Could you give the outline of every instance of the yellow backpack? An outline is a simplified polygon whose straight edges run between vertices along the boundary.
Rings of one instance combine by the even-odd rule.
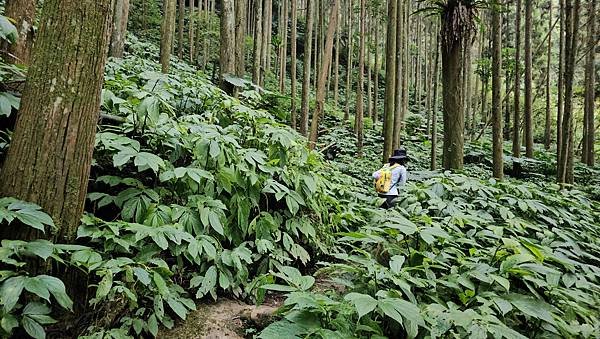
[[[381,174],[377,180],[375,180],[375,188],[378,193],[387,193],[391,190],[392,186],[392,170],[400,165],[395,164],[392,166],[385,166],[381,169],[379,171]]]

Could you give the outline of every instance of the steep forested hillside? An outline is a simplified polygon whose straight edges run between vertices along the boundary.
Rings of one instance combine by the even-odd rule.
[[[0,62],[0,338],[197,338],[600,338],[600,169],[596,164],[598,11],[595,0],[532,1],[273,0],[10,0],[0,1],[0,38],[3,45]],[[375,191],[373,173],[400,156],[409,176],[390,208],[384,208],[385,193]]]

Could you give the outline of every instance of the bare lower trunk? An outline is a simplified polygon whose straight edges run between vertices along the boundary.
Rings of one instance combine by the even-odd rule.
[[[351,83],[352,70],[353,48],[353,10],[353,0],[348,0],[349,4],[348,23],[348,51],[346,71],[347,71],[346,78],[346,89],[345,87],[346,94],[346,102],[345,109],[344,120],[348,120],[349,118],[350,105]]]
[[[112,34],[110,47],[109,54],[111,57],[122,58],[124,53],[125,40],[127,33],[127,28],[129,9],[129,0],[114,0],[114,17]]]
[[[364,106],[363,101],[364,79],[365,55],[365,39],[366,31],[365,27],[366,11],[366,0],[360,0],[360,31],[359,54],[358,84],[356,118],[355,123],[357,134],[357,141],[358,157],[362,157],[363,139],[363,122]]]
[[[163,8],[164,13],[164,17],[161,26],[160,56],[160,60],[162,68],[162,73],[168,73],[170,65],[170,61],[171,51],[173,47],[173,38],[175,27],[176,0],[165,0]]]
[[[326,87],[327,75],[331,64],[332,54],[334,35],[336,27],[336,23],[339,7],[339,0],[332,0],[331,9],[327,31],[325,47],[323,54],[321,68],[317,85],[316,102],[316,108],[313,114],[311,122],[311,127],[309,141],[309,149],[313,150],[315,148],[318,136],[319,118],[323,111]]]
[[[513,136],[512,154],[514,158],[520,158],[521,147],[520,130],[520,124],[521,120],[520,113],[520,88],[521,84],[520,79],[521,75],[520,66],[520,34],[521,0],[516,0],[515,41],[515,54],[514,85],[513,94],[514,98],[513,121]],[[514,161],[514,170],[519,171],[519,163]]]
[[[437,34],[435,42],[435,62],[433,74],[433,99],[431,117],[431,157],[430,170],[436,170],[437,166],[437,123],[438,95],[439,73],[439,34]]]
[[[237,76],[243,78],[245,74],[245,66],[246,22],[246,0],[234,0],[235,20],[235,72]]]
[[[397,26],[395,21],[397,20],[397,4],[395,0],[390,0],[388,4],[388,18],[387,31],[386,54],[385,96],[384,103],[384,139],[383,162],[387,162],[393,150],[394,128],[395,104],[395,99],[396,59],[396,34]]]
[[[525,107],[524,111],[525,119],[525,137],[526,155],[529,159],[533,157],[533,149],[534,145],[533,134],[533,120],[532,105],[533,101],[532,84],[532,53],[531,46],[532,24],[532,0],[525,0],[525,13],[526,11],[525,20]]]
[[[262,21],[262,6],[263,0],[256,0],[255,25],[254,43],[253,64],[253,82],[258,85],[263,81],[261,79],[262,77],[261,63],[262,59],[262,36],[263,38],[262,30],[263,26]]]
[[[315,0],[307,0],[306,27],[306,33],[304,41],[304,69],[303,73],[302,96],[301,110],[300,133],[306,136],[308,128],[308,121],[310,105],[309,99],[310,89],[311,61],[311,53],[313,33],[314,5]]]
[[[13,20],[18,33],[16,41],[11,44],[5,42],[2,44],[3,50],[7,50],[7,56],[6,60],[11,63],[28,65],[30,61],[31,50],[34,42],[34,25],[36,10],[36,0],[6,0],[5,15]]]
[[[546,96],[545,119],[545,138],[544,145],[546,150],[550,149],[551,141],[552,136],[551,135],[552,122],[551,109],[551,93],[550,82],[551,72],[550,68],[551,66],[552,44],[552,35],[548,33],[547,61],[546,59],[546,88],[545,92]],[[553,19],[552,12],[552,1],[549,4],[548,24],[549,23],[548,29],[551,34],[552,28],[552,23]]]
[[[297,120],[297,77],[297,55],[296,57],[297,49],[297,0],[291,0],[291,65],[291,127],[296,130]]]
[[[502,116],[501,87],[501,71],[502,65],[501,42],[501,34],[500,13],[493,9],[492,12],[492,73],[492,110],[493,132],[493,173],[495,178],[502,179],[504,175],[503,172],[503,149]]]
[[[183,47],[184,33],[184,28],[185,6],[185,0],[179,0],[178,3],[178,57],[180,60],[183,59],[183,53],[184,45]]]
[[[235,65],[236,57],[235,51],[236,49],[235,26],[234,0],[221,0],[220,33],[220,87],[230,93],[232,93],[231,85],[226,82],[224,78],[226,74],[236,74],[236,69]]]
[[[51,215],[57,227],[55,240],[61,243],[74,241],[83,211],[92,159],[104,71],[112,25],[112,13],[111,0],[82,0],[74,1],[44,0],[40,28],[33,52],[14,133],[0,177],[0,196],[11,196],[38,204]],[[45,236],[26,227],[10,229],[9,234],[2,234],[2,239],[7,238],[27,240],[52,236],[47,232]]]
[[[587,52],[585,68],[584,113],[585,118],[584,131],[584,144],[583,161],[589,166],[594,166],[595,160],[595,115],[594,111],[595,107],[595,49],[597,44],[595,11],[596,13],[595,1],[589,0],[587,14],[588,12],[587,43]]]

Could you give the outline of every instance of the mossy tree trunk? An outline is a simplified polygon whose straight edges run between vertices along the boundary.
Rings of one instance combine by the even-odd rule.
[[[129,12],[130,0],[114,0],[114,16],[112,34],[109,53],[110,57],[122,58],[124,53],[124,49],[127,32],[127,27]]]
[[[161,27],[160,56],[160,58],[162,73],[169,73],[171,51],[172,53],[174,35],[176,14],[176,6],[177,0],[164,0],[163,9],[164,15]]]
[[[386,65],[385,86],[384,111],[384,136],[383,163],[387,161],[393,150],[394,128],[395,104],[395,99],[396,93],[395,89],[396,83],[396,33],[397,27],[396,22],[397,18],[397,2],[393,0],[388,1],[388,17],[387,30],[386,53],[386,57],[385,61]]]
[[[74,241],[84,207],[93,152],[105,63],[107,55],[112,23],[112,11],[111,0],[44,0],[39,33],[35,45],[12,140],[0,177],[0,196],[11,196],[38,204],[51,215],[58,228],[54,239],[61,243]],[[3,238],[30,240],[42,236],[26,228],[10,229],[9,234],[3,234]]]
[[[309,149],[313,150],[315,148],[318,136],[319,119],[324,109],[324,105],[326,88],[327,76],[332,63],[332,54],[334,39],[334,34],[336,30],[339,5],[339,0],[331,0],[330,9],[330,13],[322,59],[317,85],[316,94],[316,107],[313,113],[311,121],[311,126],[309,140]]]
[[[28,65],[30,62],[30,57],[34,39],[34,22],[36,11],[36,0],[7,0],[5,7],[5,15],[15,21],[15,25],[17,29],[18,35],[14,44],[3,43],[3,49],[7,51],[7,61],[12,63]]]
[[[493,153],[493,174],[495,178],[502,179],[504,175],[503,170],[503,136],[501,90],[501,70],[502,66],[501,37],[500,10],[498,5],[492,8],[492,99]]]

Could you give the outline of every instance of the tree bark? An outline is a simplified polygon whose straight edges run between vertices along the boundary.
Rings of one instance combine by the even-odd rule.
[[[162,73],[169,73],[171,51],[173,47],[173,38],[175,27],[176,0],[165,0],[163,7],[164,17],[161,26],[160,56],[161,67],[162,69]]]
[[[587,51],[585,69],[584,111],[584,143],[583,162],[593,168],[595,161],[595,112],[594,114],[595,106],[595,57],[597,41],[596,30],[596,1],[592,0],[588,0],[588,7],[587,11],[588,15],[587,36]]]
[[[349,120],[350,102],[350,93],[352,92],[351,83],[352,70],[353,66],[352,64],[353,54],[353,0],[348,0],[348,52],[347,56],[346,79],[346,86],[345,90],[346,94],[346,102],[345,109],[344,120]]]
[[[314,150],[318,136],[319,118],[323,111],[326,87],[327,75],[331,64],[334,34],[336,27],[336,23],[339,7],[339,0],[332,0],[331,9],[327,31],[325,47],[322,60],[321,68],[317,85],[316,102],[316,108],[313,114],[311,122],[311,127],[309,141],[309,149]]]
[[[444,124],[443,164],[445,169],[462,169],[464,160],[464,112],[462,94],[462,85],[461,81],[463,52],[470,54],[470,50],[464,48],[465,45],[470,43],[470,38],[473,22],[472,9],[468,8],[468,4],[460,0],[449,0],[442,14],[442,24],[441,28],[442,38],[442,76],[443,90]]]
[[[220,33],[220,87],[230,94],[232,93],[232,86],[225,81],[224,76],[227,74],[236,74],[236,69],[235,65],[236,55],[235,19],[234,6],[234,0],[221,0]]]
[[[306,30],[304,42],[304,67],[303,74],[302,95],[301,110],[300,133],[305,136],[307,135],[308,127],[308,121],[310,105],[309,97],[310,91],[311,60],[313,33],[314,9],[314,0],[307,0],[306,26]]]
[[[432,171],[437,169],[437,123],[438,95],[439,73],[439,48],[440,42],[439,36],[439,32],[436,36],[435,45],[435,61],[433,73],[433,99],[431,115],[431,151],[430,168]]]
[[[264,24],[263,31],[263,67],[265,75],[270,73],[271,67],[271,52],[272,32],[272,28],[273,0],[265,0],[263,11],[264,11],[264,15],[263,24]],[[264,77],[263,79],[263,86],[264,84]]]
[[[550,149],[552,128],[551,103],[551,94],[550,81],[551,73],[550,69],[551,65],[552,45],[552,39],[551,35],[553,18],[552,13],[552,9],[553,5],[552,2],[549,2],[548,23],[548,27],[549,31],[548,38],[546,66],[546,88],[545,92],[546,96],[545,117],[545,138],[544,145],[546,150]]]
[[[503,179],[503,138],[501,90],[501,70],[502,66],[501,39],[500,8],[492,8],[492,90],[492,108],[493,130],[493,174],[495,178]]]
[[[188,28],[189,26],[188,32],[189,54],[189,59],[190,63],[194,63],[195,51],[195,20],[196,16],[195,11],[195,0],[189,0],[189,19]]]
[[[564,97],[564,78],[565,48],[566,44],[565,39],[565,31],[566,27],[565,16],[565,0],[559,0],[559,18],[560,22],[559,39],[559,72],[558,76],[557,115],[556,135],[557,139],[556,150],[557,148],[557,164],[561,162],[560,153],[561,155],[562,139],[562,125]],[[560,177],[557,173],[557,179]]]
[[[296,101],[297,93],[297,55],[296,57],[297,49],[297,0],[291,0],[291,65],[291,126],[295,131],[297,123],[297,99]]]
[[[122,58],[124,53],[124,46],[127,33],[127,28],[129,9],[129,0],[115,0],[113,14],[114,12],[114,17],[111,42],[110,47],[109,54],[111,57]]]
[[[514,84],[513,97],[514,101],[513,118],[513,137],[512,154],[514,158],[520,158],[521,149],[520,128],[521,117],[520,116],[520,90],[521,84],[520,79],[521,75],[520,66],[520,46],[521,26],[520,22],[521,12],[521,0],[516,0],[515,29],[515,56],[514,79]],[[516,173],[520,171],[520,163],[514,160],[513,165],[513,169]]]
[[[374,127],[378,123],[379,117],[378,103],[379,87],[379,24],[376,17],[375,20],[375,49],[373,79],[374,84],[373,93],[373,121]]]
[[[253,64],[253,83],[260,85],[262,82],[262,71],[261,67],[262,63],[262,40],[263,36],[262,31],[263,27],[262,20],[262,14],[263,10],[262,8],[263,0],[256,0],[255,15],[255,31],[253,45],[254,43]]]
[[[386,63],[384,112],[384,137],[383,162],[387,162],[393,150],[394,128],[395,105],[396,67],[396,33],[397,27],[396,23],[397,17],[397,2],[394,0],[389,0],[388,5],[387,42],[386,40]]]
[[[561,161],[558,165],[558,182],[562,184],[573,184],[573,150],[574,146],[573,129],[573,117],[572,113],[573,105],[572,99],[573,93],[573,83],[579,24],[579,16],[580,0],[575,0],[573,5],[573,0],[566,0],[565,17],[566,24],[565,41],[564,99],[564,103],[562,125],[562,143],[560,151],[560,157]]]
[[[339,68],[340,62],[340,39],[342,32],[341,17],[341,13],[339,13],[337,21],[337,32],[335,40],[335,53],[334,70],[333,74],[334,80],[334,104],[336,108],[338,107],[339,95],[339,79],[340,75],[339,72],[340,66]]]
[[[5,7],[5,15],[13,20],[18,33],[16,41],[11,44],[4,42],[2,44],[2,48],[7,52],[5,60],[10,63],[28,65],[30,62],[31,51],[34,40],[34,25],[36,10],[36,0],[7,0]]]
[[[246,6],[247,8],[246,0],[234,0],[235,18],[235,73],[238,77],[243,78],[245,74],[245,56],[246,34]]]
[[[9,196],[38,204],[52,217],[57,228],[54,240],[61,243],[74,241],[83,211],[92,159],[104,71],[112,25],[112,13],[111,0],[44,0],[39,32],[31,57],[31,61],[14,132],[0,178],[0,196]],[[26,240],[42,237],[38,232],[33,232],[28,226],[3,232],[2,239],[8,238]],[[46,233],[45,238],[51,238],[50,234]]]
[[[531,46],[532,24],[532,0],[525,0],[525,105],[524,109],[525,129],[525,135],[526,157],[531,158],[533,157],[533,149],[534,145],[533,134],[533,125],[532,102],[533,98],[532,91],[532,53]]]
[[[178,3],[178,57],[181,61],[183,58],[183,52],[184,48],[183,44],[184,36],[184,30],[185,8],[185,0],[179,0]]]
[[[408,14],[402,0],[397,0],[396,9],[397,13],[396,30],[395,73],[394,100],[394,121],[392,145],[392,150],[399,148],[400,144],[401,133],[404,115],[404,103],[403,105],[404,92],[408,89],[402,86],[405,70],[403,69],[404,61],[404,53],[409,53],[404,47],[404,40],[408,38],[405,34],[404,25],[405,15]]]
[[[363,101],[364,81],[365,53],[365,43],[366,31],[365,27],[366,15],[366,0],[360,0],[360,30],[359,53],[358,85],[357,96],[357,103],[355,124],[357,133],[357,141],[358,157],[362,157],[363,147],[363,125],[364,105]]]
[[[280,93],[285,93],[286,66],[287,62],[287,41],[288,13],[288,6],[286,0],[282,5],[282,16],[279,20],[279,24],[281,25],[282,39],[279,58],[280,63],[279,68],[279,87]]]

